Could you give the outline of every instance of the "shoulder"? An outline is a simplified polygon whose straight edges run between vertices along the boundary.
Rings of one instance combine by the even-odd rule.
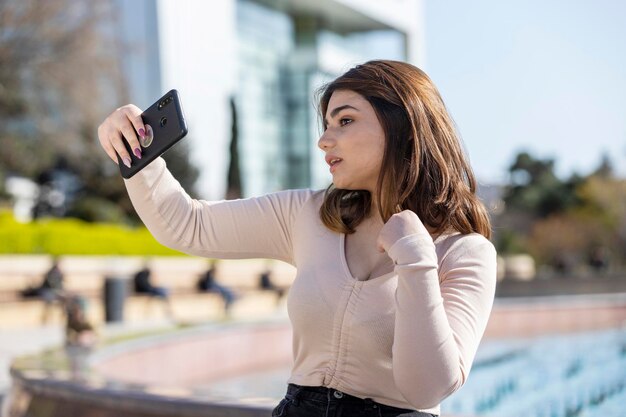
[[[482,263],[485,262],[495,264],[496,260],[496,251],[492,242],[482,235],[477,233],[462,234],[460,233],[453,233],[442,236],[435,240],[436,249],[440,264],[450,266],[461,261],[478,262]]]
[[[311,205],[317,208],[322,204],[324,197],[324,190],[304,189],[291,189],[265,195],[271,199],[277,198],[283,203],[292,204],[292,205],[301,207],[307,205]]]
[[[294,225],[299,219],[306,218],[315,217],[323,200],[324,191],[309,189],[291,189],[264,195],[265,196],[261,197],[264,201],[259,203],[264,207],[290,219],[289,221]]]
[[[493,246],[490,240],[478,233],[472,233],[464,234],[457,232],[452,233],[444,234],[435,240],[435,245],[450,248],[469,247],[487,245]]]
[[[325,193],[326,190],[322,189],[323,190],[312,190],[311,199],[311,200],[315,205],[316,207],[320,207],[324,201]]]
[[[301,204],[305,203],[310,200],[314,199],[318,199],[321,192],[322,198],[323,199],[324,190],[302,189],[289,189],[266,194],[265,193],[264,198],[277,199],[284,201],[289,201],[300,202]]]

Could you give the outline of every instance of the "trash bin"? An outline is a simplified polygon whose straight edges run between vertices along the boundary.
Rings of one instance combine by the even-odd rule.
[[[128,284],[126,279],[117,277],[105,277],[104,296],[105,318],[106,322],[119,322],[123,321],[124,302],[127,296],[127,288]]]

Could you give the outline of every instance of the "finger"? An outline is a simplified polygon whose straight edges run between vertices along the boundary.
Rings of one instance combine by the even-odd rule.
[[[107,142],[102,145],[102,146],[108,156],[109,156],[117,165],[118,161],[117,155],[112,145],[108,142]]]
[[[117,164],[118,162],[117,155],[113,147],[110,143],[109,136],[110,136],[108,131],[104,124],[101,124],[98,129],[98,138],[101,145],[104,150],[109,157]]]
[[[127,118],[131,123],[137,133],[140,137],[144,137],[146,134],[145,126],[141,117],[142,110],[134,105],[130,104],[124,107],[124,113]]]
[[[137,136],[143,138],[146,134],[145,126],[141,117],[141,110],[135,105],[130,104],[123,107],[122,112],[124,118],[121,122],[121,129],[124,136],[131,147],[131,149],[137,158],[141,159],[142,148],[138,139]],[[132,127],[128,126],[129,121]]]
[[[121,126],[121,132],[124,138],[128,143],[133,153],[137,158],[141,159],[141,147],[135,131],[133,128],[133,126],[128,123]]]
[[[130,168],[131,163],[131,159],[129,153],[124,145],[123,140],[119,132],[111,135],[109,142],[115,150],[115,151],[125,165]],[[116,160],[117,163],[117,157]]]

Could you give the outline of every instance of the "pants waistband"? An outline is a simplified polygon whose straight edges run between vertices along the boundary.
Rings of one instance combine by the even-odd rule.
[[[287,398],[294,400],[303,399],[307,399],[321,401],[334,400],[342,403],[370,408],[379,408],[385,411],[400,413],[403,412],[413,412],[416,410],[398,408],[373,401],[371,398],[362,399],[331,388],[323,387],[316,387],[302,386],[294,384],[289,384],[287,391]]]

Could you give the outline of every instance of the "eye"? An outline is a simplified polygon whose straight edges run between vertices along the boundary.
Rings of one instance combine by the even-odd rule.
[[[353,120],[349,118],[342,118],[339,123],[340,123],[341,126],[344,126],[352,122]]]

